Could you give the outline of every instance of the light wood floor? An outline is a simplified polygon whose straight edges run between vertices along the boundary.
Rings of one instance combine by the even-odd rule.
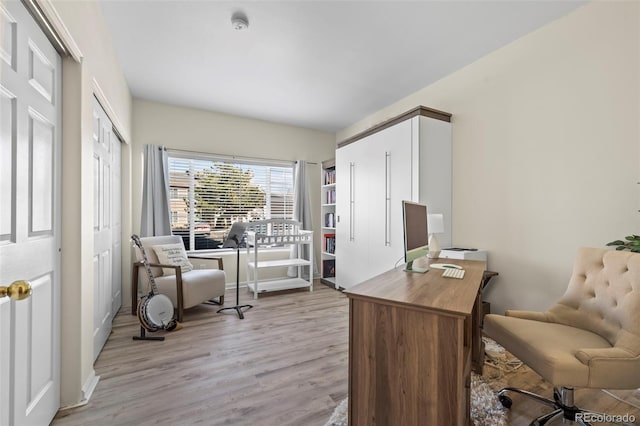
[[[339,292],[317,283],[314,292],[302,291],[262,296],[255,302],[244,288],[240,290],[241,302],[254,304],[254,308],[247,311],[245,320],[239,320],[236,313],[216,314],[217,307],[205,305],[187,310],[183,329],[174,332],[153,334],[167,336],[164,342],[134,341],[130,338],[139,332],[138,320],[123,308],[114,321],[113,332],[94,367],[100,380],[90,402],[85,406],[59,412],[52,425],[266,425],[323,426],[336,406],[347,395],[348,351],[348,299]],[[640,420],[640,411],[618,402],[599,391],[582,390],[576,392],[576,403],[610,413],[632,413]],[[501,380],[506,383],[549,395],[551,387],[529,369],[523,368]],[[532,418],[547,410],[536,404],[515,396],[509,425],[527,425]],[[615,392],[638,405],[640,401],[638,392]],[[225,306],[231,306],[235,300],[235,291],[227,291]]]

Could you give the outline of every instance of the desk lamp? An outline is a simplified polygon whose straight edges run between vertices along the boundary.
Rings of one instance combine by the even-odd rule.
[[[438,258],[441,251],[441,248],[435,234],[444,233],[444,223],[443,214],[429,214],[427,219],[428,221],[429,241],[428,258]]]

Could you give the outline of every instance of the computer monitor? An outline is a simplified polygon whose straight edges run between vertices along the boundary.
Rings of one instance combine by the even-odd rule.
[[[426,205],[408,201],[402,201],[403,211],[404,247],[405,260],[406,264],[405,270],[413,272],[422,273],[427,272],[429,268],[423,268],[413,267],[413,261],[428,254],[428,238],[427,209]]]

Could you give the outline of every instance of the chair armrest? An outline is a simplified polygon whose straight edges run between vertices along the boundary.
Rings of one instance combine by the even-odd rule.
[[[619,347],[613,347],[609,348],[590,348],[578,350],[575,355],[577,359],[586,365],[590,365],[595,362],[618,361],[633,361],[637,362],[640,361],[640,355],[629,352],[629,351]]]
[[[519,310],[506,310],[505,313],[506,316],[542,322],[551,322],[546,312],[525,311]]]
[[[213,257],[212,260],[217,260],[218,264],[218,269],[220,270],[224,270],[223,259],[222,257]]]
[[[224,270],[223,259],[221,256],[209,257],[210,256],[205,257],[197,256],[192,256],[186,255],[190,259],[197,259],[212,260],[216,260],[218,263],[218,269],[220,270]]]
[[[177,270],[179,269],[177,268],[182,268],[178,265],[162,264],[154,263],[149,263],[149,266],[152,267],[171,268]],[[143,266],[145,265],[141,262],[136,262],[135,265],[139,267]]]

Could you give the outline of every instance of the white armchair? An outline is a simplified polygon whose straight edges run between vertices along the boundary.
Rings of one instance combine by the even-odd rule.
[[[223,267],[222,257],[210,257],[218,262],[218,269],[195,269],[184,272],[181,266],[169,264],[162,264],[159,260],[154,247],[170,244],[180,244],[184,250],[183,240],[181,236],[172,236],[141,237],[141,243],[145,250],[159,292],[170,298],[177,312],[177,318],[179,322],[183,321],[184,310],[203,303],[223,305],[226,279]],[[132,272],[132,287],[131,291],[132,315],[136,315],[137,303],[139,296],[139,290],[146,294],[149,290],[149,280],[142,262],[142,255],[139,249],[135,247],[136,261],[133,265]],[[176,273],[167,274],[162,270],[172,270]]]

